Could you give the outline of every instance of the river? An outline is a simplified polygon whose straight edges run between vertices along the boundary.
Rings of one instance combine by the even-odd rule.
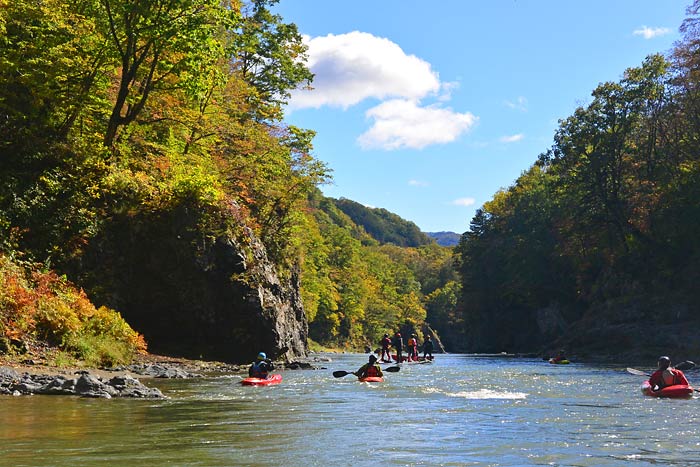
[[[656,399],[642,396],[639,390],[643,378],[626,373],[623,366],[551,365],[540,360],[439,354],[433,364],[404,364],[398,373],[385,373],[385,383],[360,383],[352,376],[333,379],[332,370],[354,370],[367,360],[365,354],[332,355],[324,370],[283,371],[284,382],[276,387],[242,387],[239,375],[187,380],[145,380],[147,385],[158,386],[169,398],[164,401],[83,399],[61,396],[0,397],[0,466],[289,466],[506,466],[551,465],[556,466],[661,465],[694,466],[700,464],[700,400]],[[688,379],[700,385],[700,373],[689,371]]]

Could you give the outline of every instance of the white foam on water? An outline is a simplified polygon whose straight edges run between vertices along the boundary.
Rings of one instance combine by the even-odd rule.
[[[457,397],[467,399],[525,399],[528,394],[519,392],[497,391],[486,389],[480,389],[476,391],[469,391],[451,392],[445,391],[435,388],[425,388],[424,393],[438,393],[443,394],[449,397]]]

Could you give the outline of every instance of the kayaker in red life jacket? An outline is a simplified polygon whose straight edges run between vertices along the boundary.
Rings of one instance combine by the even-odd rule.
[[[388,334],[385,333],[381,341],[381,351],[380,360],[384,362],[392,362],[391,357],[389,349],[391,345],[391,340]]]
[[[688,381],[682,371],[671,367],[671,361],[669,357],[665,356],[661,356],[658,360],[658,369],[653,373],[649,379],[649,383],[655,392],[665,387],[675,385],[689,385]]]
[[[365,364],[359,369],[354,373],[358,378],[373,377],[382,377],[383,375],[381,368],[377,362],[377,357],[374,355],[370,355],[368,363]]]
[[[267,379],[270,371],[274,370],[274,365],[271,360],[267,358],[266,354],[264,352],[260,352],[257,356],[257,360],[249,368],[249,377],[263,379]]]
[[[417,361],[418,359],[418,342],[415,334],[412,334],[408,341],[408,357],[409,361]]]

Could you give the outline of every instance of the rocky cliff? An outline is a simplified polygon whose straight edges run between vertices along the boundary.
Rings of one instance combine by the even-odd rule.
[[[248,227],[231,218],[236,212],[236,206],[217,212],[206,212],[199,206],[189,206],[184,203],[171,210],[115,216],[97,239],[89,245],[76,268],[82,284],[96,303],[104,304],[118,310],[129,323],[146,337],[150,352],[239,363],[252,360],[258,352],[263,351],[273,358],[281,357],[292,358],[306,355],[308,327],[299,291],[299,274],[293,270],[284,278],[278,274],[276,266],[269,261],[265,248]]]

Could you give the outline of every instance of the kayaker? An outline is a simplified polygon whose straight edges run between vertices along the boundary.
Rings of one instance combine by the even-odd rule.
[[[682,371],[671,367],[671,361],[669,357],[665,356],[660,356],[657,363],[658,369],[649,377],[649,383],[653,390],[657,391],[665,387],[675,385],[689,385],[688,381]]]
[[[408,360],[411,361],[417,361],[418,359],[418,349],[417,351],[418,343],[415,334],[412,334],[408,341]]]
[[[550,360],[551,363],[557,363],[564,360],[568,360],[565,354],[565,350],[561,349],[556,356],[552,357]]]
[[[433,353],[433,343],[430,336],[429,335],[425,337],[425,340],[423,344],[423,358],[426,359],[428,355],[431,358],[433,358],[432,351]]]
[[[402,355],[403,345],[403,341],[400,332],[397,331],[393,339],[392,340],[392,346],[396,349],[397,357],[397,363],[401,363],[403,358]]]
[[[250,377],[254,378],[267,379],[270,371],[274,370],[274,365],[271,360],[267,358],[266,354],[264,352],[260,352],[257,356],[256,362],[253,362],[248,371]]]
[[[354,373],[358,378],[375,377],[382,377],[383,375],[381,368],[377,362],[377,357],[373,354],[369,356],[369,361],[361,367]]]
[[[391,340],[388,333],[385,333],[381,341],[381,350],[380,361],[390,363],[391,361],[391,357],[389,349],[391,345]]]

